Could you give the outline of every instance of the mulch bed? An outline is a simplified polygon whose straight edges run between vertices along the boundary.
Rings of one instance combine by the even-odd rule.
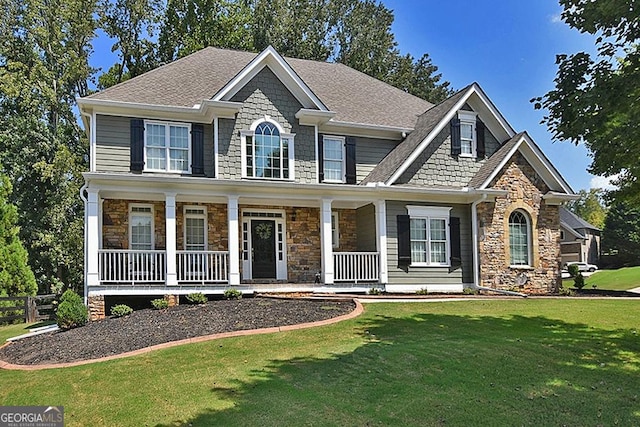
[[[82,327],[65,331],[59,331],[22,339],[0,348],[0,360],[14,364],[25,365],[53,364],[94,359],[128,352],[163,343],[225,332],[284,326],[324,320],[350,313],[355,309],[354,301],[254,298],[237,300],[211,301],[203,305],[183,305],[159,311],[148,309],[140,310],[121,318],[110,318],[90,323]]]

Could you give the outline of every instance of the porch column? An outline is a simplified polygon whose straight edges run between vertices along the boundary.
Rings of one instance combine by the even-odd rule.
[[[229,285],[235,286],[240,284],[240,262],[239,239],[239,219],[238,196],[228,196],[228,204],[227,208],[228,220],[228,239],[229,261]]]
[[[165,193],[166,228],[166,286],[176,286],[178,283],[177,279],[176,256],[176,204],[176,193]]]
[[[320,214],[321,242],[322,252],[321,251],[323,283],[329,285],[334,283],[334,268],[332,242],[332,210],[331,208],[332,200],[328,199],[322,199]]]
[[[94,188],[90,188],[86,190],[88,194],[87,201],[87,232],[85,245],[85,249],[87,254],[86,277],[86,281],[87,287],[95,286],[99,286],[99,244],[100,240],[99,217],[99,190]]]
[[[388,284],[387,241],[386,216],[386,204],[385,200],[378,200],[375,204],[377,239],[376,238],[377,251],[379,254],[379,283],[384,284]]]

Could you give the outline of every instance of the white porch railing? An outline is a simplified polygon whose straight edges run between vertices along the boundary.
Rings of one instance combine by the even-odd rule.
[[[202,283],[206,282],[213,283],[227,283],[229,279],[228,263],[229,253],[226,251],[177,251],[177,278],[178,282],[195,282]]]
[[[334,266],[334,280],[337,282],[374,282],[379,280],[379,254],[376,252],[333,252]]]
[[[101,283],[134,283],[138,282],[151,283],[164,282],[166,269],[166,255],[164,250],[117,250],[101,249],[98,251],[99,257],[99,278]]]

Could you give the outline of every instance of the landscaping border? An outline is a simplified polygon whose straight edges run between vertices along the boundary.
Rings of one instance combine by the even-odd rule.
[[[62,368],[77,366],[134,356],[154,351],[186,344],[196,343],[225,338],[290,331],[328,325],[357,317],[364,311],[363,305],[355,298],[350,301],[353,301],[356,307],[352,312],[333,318],[313,322],[275,327],[227,332],[202,336],[164,343],[120,354],[93,359],[55,364],[29,365],[23,365],[13,364],[0,360],[0,369],[13,370],[34,371],[38,370]],[[0,347],[11,345],[11,341]]]

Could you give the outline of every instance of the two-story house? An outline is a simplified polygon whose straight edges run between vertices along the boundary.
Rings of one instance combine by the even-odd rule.
[[[259,54],[208,48],[78,101],[90,139],[90,171],[84,174],[86,296],[94,318],[104,314],[105,303],[127,295],[166,296],[170,299],[193,292],[217,294],[231,287],[244,291],[349,291],[381,287],[390,292],[460,292],[465,287],[484,286],[538,293],[552,291],[560,276],[560,203],[574,197],[570,187],[525,131],[517,134],[479,86],[473,83],[436,106],[341,64],[284,58],[270,47]]]

